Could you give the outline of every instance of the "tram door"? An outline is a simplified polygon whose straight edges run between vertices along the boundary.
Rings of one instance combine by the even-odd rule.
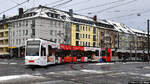
[[[46,47],[42,46],[41,47],[41,54],[40,61],[41,59],[40,64],[43,65],[47,65],[47,61],[46,52]]]
[[[48,64],[55,64],[55,49],[53,49],[51,45],[48,45],[48,53],[47,60]]]

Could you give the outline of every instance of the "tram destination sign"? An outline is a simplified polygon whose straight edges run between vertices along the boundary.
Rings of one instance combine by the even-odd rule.
[[[40,41],[29,41],[28,40],[27,45],[40,45]]]

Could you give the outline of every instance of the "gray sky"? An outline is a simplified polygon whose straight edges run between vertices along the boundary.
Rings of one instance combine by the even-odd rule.
[[[99,19],[105,19],[112,20],[118,22],[123,23],[129,26],[138,29],[147,31],[146,30],[146,25],[147,27],[146,20],[149,19],[150,19],[150,0],[73,0],[70,2],[64,5],[62,5],[56,6],[56,5],[70,1],[71,0],[30,0],[30,1],[9,11],[4,13],[6,16],[10,16],[14,15],[18,13],[18,8],[22,7],[25,9],[31,8],[37,6],[41,4],[42,5],[46,5],[49,7],[57,6],[55,8],[68,11],[69,9],[73,9],[75,13],[76,13],[92,17],[95,15],[97,15]],[[4,11],[26,0],[0,0],[1,5],[0,6],[0,12]],[[2,15],[2,14],[0,15],[1,17]]]

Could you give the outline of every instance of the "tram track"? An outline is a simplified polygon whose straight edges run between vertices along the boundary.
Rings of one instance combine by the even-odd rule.
[[[68,66],[70,67],[69,68],[72,70],[77,70],[86,69],[86,67],[82,64],[79,65],[79,64],[76,65],[72,64]]]

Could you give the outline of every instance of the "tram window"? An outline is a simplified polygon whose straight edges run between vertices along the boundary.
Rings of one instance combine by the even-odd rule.
[[[48,47],[48,55],[51,56],[52,56],[53,51],[51,46],[49,44]]]
[[[112,51],[112,56],[115,56],[115,51]]]
[[[105,51],[102,51],[101,56],[105,56]]]
[[[96,50],[95,54],[97,55],[95,56],[99,56],[99,50]]]
[[[46,56],[46,48],[42,46],[41,49],[41,56]]]

